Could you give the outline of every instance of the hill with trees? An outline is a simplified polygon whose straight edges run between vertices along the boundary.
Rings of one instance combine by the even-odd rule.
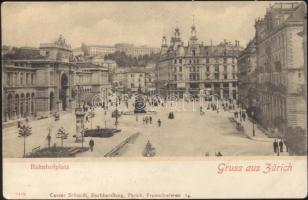
[[[145,66],[147,63],[152,62],[157,62],[155,61],[159,58],[159,54],[141,55],[136,57],[128,55],[124,52],[116,51],[116,52],[111,54],[105,55],[104,59],[108,59],[113,60],[116,62],[119,67],[124,67],[141,66]]]

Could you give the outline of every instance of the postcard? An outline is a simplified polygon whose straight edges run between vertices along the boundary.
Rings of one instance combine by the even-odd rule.
[[[68,2],[8,2],[1,4],[2,56],[2,129],[3,197],[7,199],[178,199],[201,198],[305,198],[307,193],[307,7],[304,1],[255,1],[155,2]]]

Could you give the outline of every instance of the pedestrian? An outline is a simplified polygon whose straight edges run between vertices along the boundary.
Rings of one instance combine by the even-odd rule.
[[[219,152],[214,154],[218,157],[222,156],[221,152]]]
[[[149,120],[150,124],[152,124],[152,117],[150,115]]]
[[[277,140],[276,142],[276,138],[273,143],[274,154],[275,153],[276,153],[278,145]]]
[[[242,112],[242,117],[244,122],[246,117],[246,116],[245,112]]]
[[[89,146],[92,153],[94,146],[94,140],[91,138],[90,142],[89,140]]]
[[[145,123],[148,124],[148,117],[146,115],[145,119]]]
[[[143,117],[143,124],[145,124],[145,117]]]
[[[86,118],[86,122],[89,122],[89,119],[87,114]]]
[[[136,122],[138,122],[138,115],[136,115]]]
[[[161,125],[161,120],[159,118],[158,121],[157,120],[158,123],[159,128]]]
[[[283,143],[282,138],[279,142],[279,146],[280,152],[283,152]]]
[[[284,143],[286,147],[286,152],[288,152],[288,145],[285,139]]]
[[[51,139],[51,137],[50,132],[49,133],[46,138],[48,143],[48,147],[50,147]],[[50,129],[48,130],[50,131]]]

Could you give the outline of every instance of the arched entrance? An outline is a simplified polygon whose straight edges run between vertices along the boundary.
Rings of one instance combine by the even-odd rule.
[[[53,111],[54,98],[54,94],[52,91],[50,94],[50,97],[49,101],[50,99],[49,110],[52,111]]]
[[[67,109],[67,100],[68,84],[68,78],[66,74],[63,74],[61,77],[61,85],[60,94],[60,98],[62,102],[62,109],[65,110]]]
[[[31,111],[33,115],[35,112],[34,107],[35,97],[34,93],[32,93],[31,98]]]
[[[17,93],[15,96],[15,107],[16,117],[19,118],[20,111],[19,110],[19,96]]]
[[[29,107],[30,103],[30,95],[28,92],[26,95],[26,114],[25,112],[26,116],[26,117],[30,115],[30,105]]]
[[[25,106],[25,97],[23,93],[22,92],[20,99],[20,113],[21,117],[24,117],[25,111],[24,104]]]

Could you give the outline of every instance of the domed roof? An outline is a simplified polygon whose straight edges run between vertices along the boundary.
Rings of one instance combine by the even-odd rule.
[[[184,56],[185,52],[183,45],[179,45],[177,48],[176,53],[178,56]]]

